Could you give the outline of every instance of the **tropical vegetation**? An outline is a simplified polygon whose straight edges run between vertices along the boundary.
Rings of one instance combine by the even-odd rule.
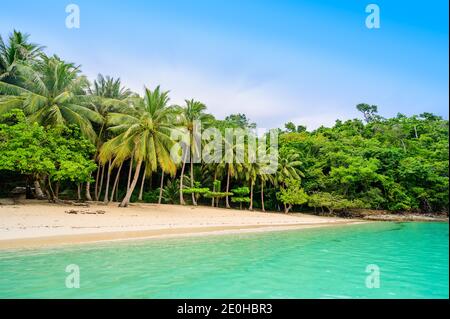
[[[204,205],[290,212],[304,210],[320,213],[340,213],[359,208],[391,211],[448,212],[449,160],[448,137],[449,121],[428,112],[412,116],[400,114],[392,118],[384,118],[378,114],[378,106],[362,103],[355,107],[361,112],[361,119],[337,120],[333,127],[322,127],[309,132],[305,126],[287,122],[284,128],[278,128],[277,168],[273,174],[268,174],[258,162],[252,162],[246,152],[244,162],[224,161],[209,163],[194,160],[201,156],[202,139],[200,133],[212,127],[223,133],[229,128],[245,130],[259,142],[267,136],[257,137],[254,132],[255,126],[244,114],[231,114],[224,119],[218,119],[208,112],[205,103],[188,98],[183,105],[171,104],[170,92],[159,87],[146,87],[141,95],[126,88],[119,78],[101,75],[91,83],[82,73],[80,66],[44,52],[44,47],[30,42],[27,34],[14,31],[6,40],[0,39],[0,195],[7,196],[15,186],[26,186],[35,198],[56,201],[61,199],[102,200],[106,204],[114,201],[124,208],[132,202],[140,202]],[[178,141],[173,137],[183,131],[188,138]],[[175,157],[171,153],[177,141],[181,145]],[[202,122],[201,131],[196,129],[195,122]],[[230,147],[230,153],[237,153],[236,148]]]

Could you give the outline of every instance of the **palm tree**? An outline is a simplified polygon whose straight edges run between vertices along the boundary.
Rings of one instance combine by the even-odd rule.
[[[120,174],[123,165],[123,161],[122,164],[121,162],[117,171],[116,176],[114,181],[113,186],[110,197],[109,202],[111,202],[113,201],[115,192],[118,187],[118,185]]]
[[[261,198],[261,208],[263,212],[265,212],[264,195],[264,187],[267,182],[273,183],[273,175],[271,174],[260,174],[260,178]]]
[[[114,79],[113,77],[107,76],[106,77],[101,74],[100,73],[95,81],[94,79],[93,86],[89,89],[89,93],[96,96],[106,98],[106,99],[123,100],[133,95],[133,93],[128,89],[122,86],[121,80],[120,78]]]
[[[147,171],[147,166],[145,166],[141,181],[140,189],[138,199],[140,201],[144,200],[143,199],[143,195],[145,180],[148,174]]]
[[[207,125],[213,118],[210,114],[205,114],[206,106],[202,103],[193,99],[189,100],[185,100],[186,106],[178,109],[181,116],[181,124],[187,131],[189,135],[189,143],[190,147],[189,151],[190,157],[190,171],[191,187],[194,187],[194,156],[201,156],[198,143],[201,143],[201,132],[197,131],[195,126],[195,122],[199,122],[203,125]],[[187,151],[185,148],[182,162],[182,166],[180,176],[180,188],[179,195],[181,204],[185,203],[183,196],[183,182],[185,166],[187,158]],[[192,195],[192,201],[194,205],[197,205],[194,192]]]
[[[123,113],[110,113],[108,117],[109,130],[118,135],[102,145],[99,157],[102,162],[106,162],[110,158],[114,158],[113,165],[122,161],[132,156],[136,162],[136,166],[132,182],[128,189],[125,197],[119,205],[121,207],[126,207],[129,203],[132,194],[138,180],[141,166],[145,162],[149,170],[154,171],[159,167],[165,172],[173,176],[176,174],[176,166],[170,155],[170,149],[173,145],[173,141],[170,137],[173,126],[173,119],[174,109],[168,106],[169,99],[168,92],[161,92],[159,86],[153,91],[146,88],[144,99],[137,103],[134,108],[130,108]]]
[[[253,192],[255,183],[259,173],[260,173],[260,166],[258,162],[247,162],[242,166],[243,170],[243,173],[245,180],[249,182],[250,186],[250,201],[249,210],[253,210]]]
[[[66,63],[56,56],[50,57],[42,55],[42,61],[38,61],[31,65],[17,64],[17,70],[18,84],[12,84],[0,81],[0,93],[5,94],[0,101],[0,114],[8,111],[14,108],[21,108],[32,122],[37,122],[44,126],[48,126],[72,124],[77,124],[80,128],[83,134],[92,141],[95,141],[96,135],[91,122],[101,123],[102,119],[99,114],[87,106],[89,100],[85,93],[88,86],[88,81],[84,76],[80,76],[80,71],[78,67],[71,63]]]
[[[19,62],[15,66],[14,83],[8,83],[0,80],[0,94],[5,94],[0,97],[0,114],[15,108],[19,108],[23,110],[31,122],[37,122],[45,126],[50,126],[72,124],[78,125],[85,136],[94,142],[96,134],[90,122],[101,122],[102,118],[98,113],[86,106],[87,102],[85,91],[88,85],[86,78],[80,75],[79,68],[72,64],[64,62],[55,56],[51,57],[41,55],[41,60],[28,65]],[[41,189],[37,179],[35,185],[37,190]],[[35,50],[31,44],[31,55]]]
[[[297,153],[287,153],[283,154],[280,154],[278,158],[278,166],[277,171],[274,177],[274,184],[276,184],[283,188],[286,186],[286,182],[291,179],[299,180],[305,175],[301,172],[300,167],[302,163],[299,159],[300,155]],[[285,207],[286,210],[286,204]]]
[[[225,192],[228,193],[230,192],[230,178],[232,177],[236,177],[238,172],[242,169],[242,164],[234,161],[234,160],[223,164],[226,166],[227,177],[226,184],[226,188]],[[225,200],[226,204],[226,208],[230,208],[229,200],[229,196],[227,195],[226,194]]]
[[[269,147],[264,150],[265,145],[258,142],[259,146],[258,151],[258,173],[260,181],[261,195],[261,208],[263,212],[265,212],[264,197],[264,187],[267,182],[274,184],[276,178],[276,174],[270,169],[270,165],[273,163],[272,160],[278,158],[278,150],[271,147]]]
[[[222,179],[224,173],[225,165],[219,165],[216,163],[207,163],[202,166],[202,182],[207,182],[204,184],[212,184],[212,191],[215,192],[219,192],[222,190],[220,189],[216,189],[216,185],[215,182]],[[219,199],[212,196],[211,201],[211,206],[214,207],[219,204]]]
[[[299,159],[300,155],[297,153],[290,153],[284,154],[279,156],[278,161],[278,168],[275,176],[275,180],[276,184],[284,186],[287,180],[292,179],[299,179],[304,176],[300,169],[302,163]]]
[[[122,86],[120,78],[115,79],[112,77],[99,74],[96,80],[94,80],[93,85],[88,90],[91,97],[93,97],[91,106],[96,112],[100,114],[103,120],[99,129],[96,143],[97,151],[108,137],[105,129],[107,116],[111,112],[120,112],[123,110],[128,108],[130,103],[127,99],[135,97],[130,90]],[[112,167],[108,164],[106,187],[104,197],[104,202],[108,202],[109,182]],[[100,171],[100,167],[98,168],[95,183],[95,198],[97,201],[102,190],[98,188],[99,175]],[[91,197],[90,192],[90,181],[86,185],[86,197],[89,201]],[[96,157],[99,154],[95,154]]]
[[[15,84],[16,68],[17,64],[31,62],[41,54],[44,47],[30,42],[28,41],[29,35],[15,30],[8,36],[8,43],[4,42],[0,35],[0,81]]]

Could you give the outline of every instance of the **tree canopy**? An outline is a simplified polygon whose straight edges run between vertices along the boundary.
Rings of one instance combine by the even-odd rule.
[[[30,42],[28,34],[14,31],[5,41],[0,36],[0,193],[5,194],[10,186],[5,180],[14,177],[18,185],[35,184],[36,194],[41,187],[48,198],[58,198],[58,189],[70,190],[77,189],[77,200],[90,199],[90,182],[95,183],[95,199],[104,191],[104,202],[116,200],[126,207],[130,201],[155,201],[159,203],[204,204],[228,207],[237,206],[250,209],[295,211],[313,209],[317,212],[340,213],[360,208],[395,211],[448,212],[449,198],[449,121],[429,112],[409,116],[400,113],[390,119],[379,116],[379,106],[362,102],[355,107],[361,114],[361,119],[336,120],[333,126],[308,131],[305,125],[288,121],[283,128],[278,128],[278,151],[269,155],[277,159],[274,174],[268,174],[261,163],[251,161],[249,151],[244,152],[244,161],[227,160],[228,155],[236,155],[240,151],[229,141],[220,141],[221,146],[229,147],[228,153],[219,153],[219,163],[194,162],[193,158],[201,155],[200,147],[207,143],[201,139],[201,132],[211,128],[223,134],[230,129],[238,129],[247,133],[243,141],[246,147],[255,141],[259,150],[270,151],[262,147],[265,136],[256,136],[256,125],[243,113],[229,115],[220,120],[208,112],[207,105],[195,99],[186,99],[183,106],[170,104],[170,92],[159,87],[145,88],[142,96],[128,89],[118,77],[99,75],[91,84],[79,66],[54,55],[44,55],[41,45]],[[187,132],[181,148],[187,150],[179,163],[172,156],[172,148],[178,141],[172,135],[177,132]],[[196,121],[202,122],[201,131],[195,130]],[[85,187],[85,196],[81,195],[81,186]],[[189,173],[184,173],[187,162]],[[134,194],[139,187],[139,196]]]

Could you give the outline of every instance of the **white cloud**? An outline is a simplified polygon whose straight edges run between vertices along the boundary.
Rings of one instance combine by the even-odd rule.
[[[355,117],[355,113],[351,111],[329,91],[319,91],[311,89],[314,83],[296,83],[298,87],[284,84],[293,82],[285,78],[266,77],[255,82],[255,75],[248,72],[225,74],[208,69],[207,71],[200,67],[171,65],[155,61],[152,66],[145,68],[132,64],[127,64],[126,69],[122,69],[115,64],[116,74],[122,74],[122,81],[135,92],[142,94],[144,85],[150,88],[160,85],[163,90],[170,90],[171,102],[175,104],[184,104],[184,100],[193,98],[206,104],[209,112],[218,118],[223,118],[232,113],[244,113],[261,128],[283,127],[285,123],[291,121],[297,124],[305,125],[310,130],[323,126],[332,126],[337,118],[344,119]],[[108,62],[103,59],[104,68],[109,69]]]
[[[159,66],[150,70],[137,69],[133,70],[128,69],[128,74],[133,74],[132,78],[123,77],[124,82],[137,92],[142,93],[144,82],[147,87],[152,88],[159,84],[163,90],[170,90],[171,103],[183,104],[185,99],[193,98],[206,104],[209,111],[219,119],[233,113],[244,113],[253,121],[259,123],[273,123],[273,119],[288,114],[293,101],[288,98],[271,82],[252,83],[251,78],[244,75],[234,76],[218,76],[209,72],[205,72],[197,68],[188,67]]]

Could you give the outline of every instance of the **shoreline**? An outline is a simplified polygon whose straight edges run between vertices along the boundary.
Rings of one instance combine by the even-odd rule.
[[[4,206],[0,204],[0,250],[21,249],[28,249],[105,242],[148,239],[232,234],[304,229],[362,223],[370,222],[359,219],[347,219],[335,217],[323,217],[297,213],[291,214],[284,214],[272,212],[262,212],[215,208],[200,206],[158,205],[154,204],[134,204],[127,208],[119,208],[113,203],[106,205],[91,202],[88,207],[82,207],[27,200],[20,204]]]
[[[449,222],[449,218],[446,216],[440,215],[428,216],[430,215],[407,214],[380,214],[378,215],[367,215],[362,218],[367,221],[380,221],[403,222]]]
[[[70,235],[63,235],[29,238],[20,238],[8,240],[0,240],[0,251],[5,250],[30,249],[51,248],[55,248],[79,245],[102,243],[120,242],[172,238],[215,236],[237,234],[257,233],[296,230],[342,226],[369,223],[368,221],[352,221],[352,222],[313,224],[297,225],[273,225],[269,226],[251,225],[243,227],[239,226],[217,227],[181,228],[173,229],[162,229],[130,232],[126,231],[120,232],[106,232]]]

